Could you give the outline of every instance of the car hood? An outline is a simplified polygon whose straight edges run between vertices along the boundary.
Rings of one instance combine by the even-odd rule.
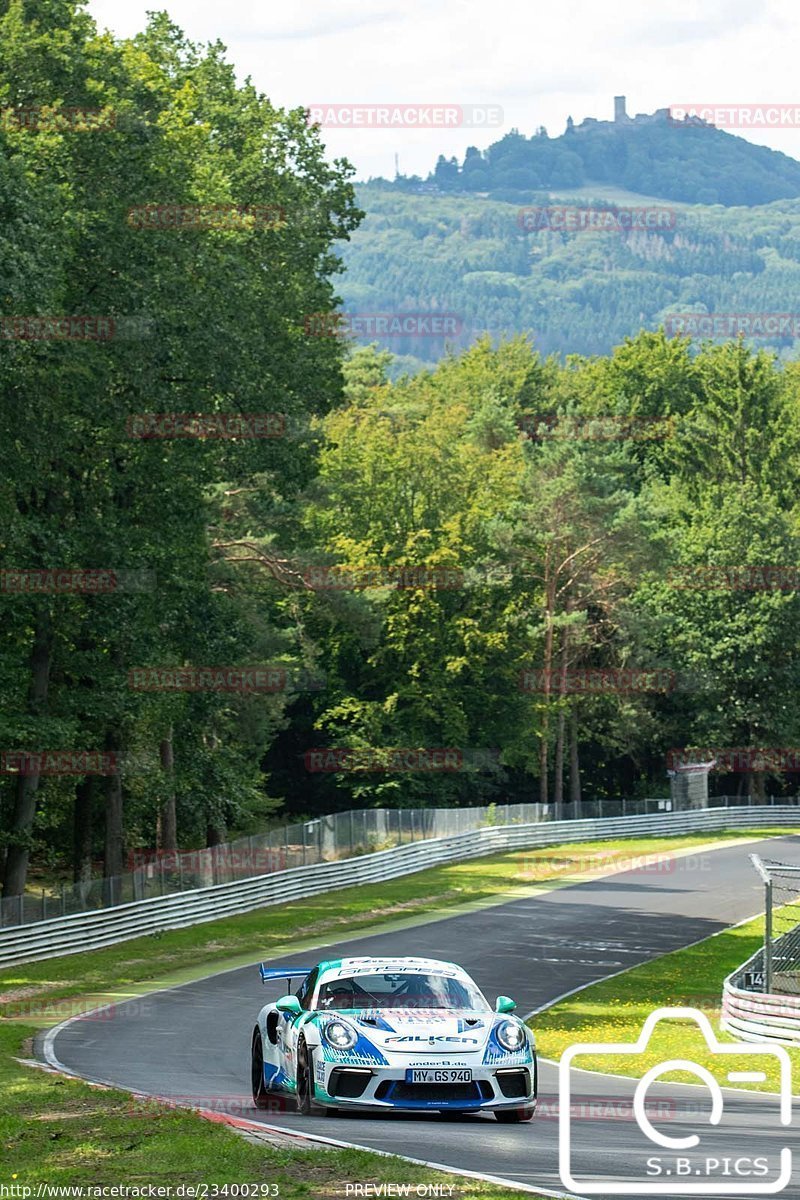
[[[460,1054],[478,1051],[485,1047],[496,1019],[494,1013],[465,1011],[451,1013],[438,1009],[410,1009],[389,1008],[327,1012],[323,1015],[329,1019],[341,1016],[354,1025],[362,1035],[380,1050],[395,1054],[400,1053]]]

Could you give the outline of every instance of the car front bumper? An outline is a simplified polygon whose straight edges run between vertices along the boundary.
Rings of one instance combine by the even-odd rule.
[[[468,1083],[413,1083],[406,1081],[406,1066],[366,1067],[340,1063],[326,1067],[324,1078],[315,1080],[316,1099],[319,1103],[339,1107],[352,1107],[414,1111],[475,1111],[524,1108],[529,1110],[535,1107],[537,1086],[535,1058],[526,1064],[507,1067],[483,1065],[472,1069],[472,1080]]]

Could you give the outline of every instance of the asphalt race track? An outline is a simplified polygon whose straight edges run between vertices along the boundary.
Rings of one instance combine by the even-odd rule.
[[[301,1118],[292,1112],[258,1113],[249,1100],[249,1042],[257,1011],[273,994],[262,987],[255,967],[220,974],[133,1003],[129,1020],[122,1004],[112,1020],[75,1019],[57,1031],[51,1046],[59,1063],[84,1077],[151,1094],[230,1111],[272,1126],[297,1130],[561,1192],[566,1190],[558,1173],[557,1068],[544,1062],[540,1077],[540,1112],[532,1123],[504,1127],[486,1115],[446,1120],[434,1115]],[[671,870],[643,868],[554,890],[549,893],[398,931],[327,945],[302,959],[310,961],[349,954],[421,955],[458,961],[471,973],[492,1002],[498,993],[513,995],[520,1013],[529,1013],[566,992],[705,937],[763,910],[762,889],[747,855],[756,848],[763,856],[800,864],[800,835],[675,859]],[[724,1119],[718,1129],[707,1128],[708,1094],[704,1088],[655,1083],[647,1100],[664,1119],[661,1128],[672,1137],[703,1133],[702,1151],[722,1161],[776,1157],[787,1144],[800,1153],[796,1120],[789,1129],[778,1127],[776,1100],[727,1090]],[[648,1143],[629,1113],[634,1083],[610,1076],[576,1073],[574,1174],[637,1179],[648,1156],[662,1154],[664,1165],[676,1156]],[[779,1195],[800,1200],[800,1174],[796,1163],[790,1185]],[[757,1177],[741,1183],[738,1195],[757,1196]]]

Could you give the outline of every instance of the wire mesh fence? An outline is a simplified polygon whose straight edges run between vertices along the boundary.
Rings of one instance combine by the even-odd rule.
[[[675,802],[669,798],[584,801],[579,804],[494,804],[484,807],[444,808],[382,808],[350,810],[296,823],[277,826],[266,832],[208,848],[179,852],[136,850],[129,854],[129,871],[109,878],[96,878],[58,889],[48,889],[0,899],[0,928],[23,925],[53,918],[226,883],[311,864],[341,860],[426,839],[449,836],[491,826],[589,818],[622,817],[676,811]],[[709,802],[712,807],[750,805],[752,797],[716,797]],[[792,802],[777,797],[774,802],[784,804]]]
[[[800,995],[800,866],[763,859],[754,853],[751,858],[765,885],[765,932],[763,950],[749,964],[744,987],[772,994]]]

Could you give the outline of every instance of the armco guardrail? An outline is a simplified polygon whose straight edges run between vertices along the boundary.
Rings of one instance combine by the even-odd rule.
[[[337,861],[433,838],[442,838],[493,825],[526,824],[555,819],[582,819],[644,815],[674,809],[670,799],[623,799],[615,800],[583,801],[579,812],[573,804],[563,804],[557,817],[554,805],[544,805],[537,802],[451,808],[372,808],[330,813],[304,821],[274,826],[266,831],[209,847],[188,851],[132,850],[129,856],[129,870],[114,876],[84,880],[53,895],[43,888],[40,896],[30,892],[0,899],[0,930],[55,918],[238,881],[315,863]],[[730,802],[730,797],[715,800],[715,807]],[[738,803],[750,803],[751,798],[738,799]]]
[[[684,833],[800,825],[800,810],[796,805],[759,808],[693,810],[675,813],[499,826],[419,842],[332,863],[324,862],[234,882],[49,920],[0,931],[0,968],[111,945],[152,933],[193,925],[271,905],[356,885],[387,880],[438,865],[512,849],[532,848],[549,844]]]
[[[788,994],[772,994],[754,991],[740,986],[748,973],[759,973],[763,971],[763,950],[761,949],[724,981],[723,992],[721,1027],[742,1041],[764,1043],[773,1042],[793,1046],[800,1046],[800,996]]]

